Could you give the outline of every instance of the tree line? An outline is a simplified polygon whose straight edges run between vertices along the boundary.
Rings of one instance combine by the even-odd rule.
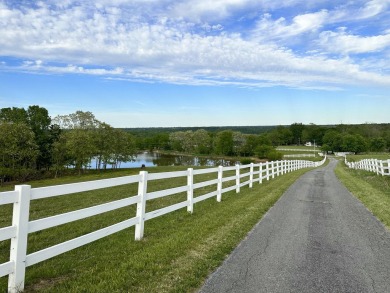
[[[185,129],[177,128],[163,129],[116,129],[104,122],[97,120],[93,113],[80,111],[66,115],[61,115],[51,118],[46,108],[35,105],[27,108],[0,108],[0,182],[15,180],[23,181],[34,178],[40,178],[46,174],[58,176],[68,169],[82,173],[86,168],[102,169],[119,167],[121,162],[131,161],[138,150],[171,151],[190,154],[215,155],[249,157],[255,157],[273,160],[282,159],[282,154],[276,151],[275,147],[285,145],[301,145],[309,141],[321,147],[322,151],[330,152],[347,151],[358,153],[369,151],[381,152],[390,150],[390,124],[376,124],[321,126],[313,124],[307,125],[296,123],[286,126],[264,127],[247,127],[227,129],[214,127],[210,128],[193,128]],[[253,133],[258,128],[259,134]],[[93,158],[94,165],[90,166]]]
[[[80,173],[86,169],[92,167],[99,170],[104,169],[109,165],[114,168],[118,167],[121,162],[131,161],[135,153],[135,141],[133,135],[120,129],[116,129],[107,124],[96,119],[92,113],[79,111],[71,114],[58,116],[53,119],[49,116],[47,109],[34,105],[27,108],[0,108],[0,182],[16,180],[23,181],[34,178],[40,178],[46,174],[57,176],[62,173],[65,169],[70,168]],[[90,166],[93,157],[96,162],[94,166]]]
[[[261,134],[251,134],[230,130],[224,130],[217,132],[208,128],[193,130],[189,130],[171,131],[171,129],[161,129],[156,133],[154,128],[151,130],[152,134],[146,135],[140,135],[135,132],[137,147],[140,149],[174,151],[195,154],[207,154],[231,156],[257,156],[260,158],[277,158],[281,155],[276,153],[274,147],[286,145],[304,145],[307,141],[320,147],[323,152],[337,152],[346,151],[358,153],[370,151],[379,152],[389,151],[390,145],[390,124],[373,124],[351,125],[321,126],[313,124],[307,125],[300,123],[294,123],[288,126],[276,126]],[[143,132],[148,133],[147,128]]]

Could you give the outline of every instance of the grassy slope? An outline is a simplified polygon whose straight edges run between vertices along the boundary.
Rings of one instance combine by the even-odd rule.
[[[347,160],[351,162],[356,162],[365,159],[371,159],[386,160],[390,159],[390,154],[388,153],[369,153],[369,154],[351,155],[347,155]]]
[[[306,169],[287,174],[260,185],[256,183],[252,189],[244,187],[238,195],[234,192],[223,194],[222,203],[216,203],[214,198],[196,204],[192,216],[183,209],[149,221],[145,225],[145,237],[142,241],[134,242],[134,227],[115,234],[28,268],[26,276],[26,291],[55,292],[182,292],[194,291],[200,286],[209,273],[215,269],[285,191]],[[84,234],[134,216],[135,208],[125,208],[58,227],[34,233],[29,236],[29,253]],[[39,218],[53,214],[53,210],[59,213],[125,197],[136,193],[136,186],[124,186],[111,189],[59,197],[38,201],[31,206],[31,219]],[[181,194],[158,201],[151,201],[148,209],[154,209],[185,200],[185,195]],[[150,190],[168,188],[186,183],[180,179],[149,186]],[[11,207],[5,207],[0,213],[0,227],[9,224]],[[7,261],[9,250],[9,241],[2,241],[0,245],[0,262]],[[0,292],[5,291],[7,278],[3,277],[0,281]],[[92,175],[87,178],[105,177],[109,175]],[[166,171],[166,169],[153,169],[153,172]],[[34,185],[44,186],[48,182],[41,182]],[[65,183],[71,182],[73,178],[65,178]],[[210,178],[198,178],[199,182]],[[209,192],[206,187],[201,193]],[[60,184],[60,178],[54,184]]]
[[[390,229],[390,176],[378,176],[376,173],[359,170],[355,170],[347,168],[344,163],[339,163],[335,171],[338,177],[351,192],[382,222]]]

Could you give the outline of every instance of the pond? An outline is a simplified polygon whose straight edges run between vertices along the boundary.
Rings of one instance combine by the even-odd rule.
[[[121,162],[119,168],[140,168],[143,164],[145,167],[164,166],[206,166],[210,167],[217,166],[234,166],[238,161],[234,160],[230,160],[208,157],[210,158],[193,156],[173,155],[164,154],[153,152],[144,152],[136,155],[133,161],[129,162]],[[95,166],[95,162],[91,161],[91,166]],[[108,168],[112,167],[109,164]]]

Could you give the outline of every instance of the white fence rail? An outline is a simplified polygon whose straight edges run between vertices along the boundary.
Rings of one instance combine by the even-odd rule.
[[[314,152],[317,150],[313,147],[311,148],[307,147],[309,148],[287,148],[280,147],[276,148],[277,151],[281,151],[294,152]],[[318,146],[317,149],[318,151]]]
[[[128,176],[117,178],[38,188],[32,188],[28,185],[22,185],[16,186],[14,191],[0,192],[0,205],[13,204],[12,226],[0,228],[0,241],[11,240],[10,257],[8,262],[0,264],[0,277],[8,276],[8,292],[18,292],[24,289],[25,269],[28,267],[71,250],[135,225],[135,241],[143,238],[145,221],[152,219],[179,209],[186,208],[188,212],[193,213],[194,204],[214,196],[219,203],[222,199],[222,194],[232,190],[240,193],[240,188],[247,185],[251,188],[254,182],[261,183],[265,180],[296,170],[309,167],[317,167],[323,164],[327,158],[320,162],[315,162],[299,160],[291,160],[277,161],[246,165],[238,165],[231,167],[222,167],[194,170],[190,168],[185,171],[158,173],[150,173],[142,170],[139,175]],[[138,184],[138,194],[127,198],[78,210],[36,220],[29,221],[29,215],[30,201],[46,198],[122,185],[126,184]],[[136,204],[136,213],[133,217],[121,222],[27,255],[27,244],[28,234],[125,207]],[[163,197],[182,192],[187,192],[187,200],[158,210],[146,212],[146,203],[150,200]],[[148,193],[148,182],[155,180],[168,179],[176,177],[187,177],[187,185]],[[203,187],[217,184],[216,191],[194,197],[194,190]],[[215,179],[202,182],[194,183],[194,175],[213,173],[217,175]],[[223,188],[223,182],[234,181],[233,186]],[[235,170],[235,175],[226,177],[226,172]]]
[[[377,175],[388,176],[390,176],[390,159],[388,160],[368,159],[364,159],[360,161],[356,162],[348,162],[346,156],[345,157],[345,163],[349,168],[358,169],[364,170],[377,173]]]
[[[314,157],[317,155],[313,154],[286,154],[288,155],[283,155],[283,158],[293,158],[308,157]]]

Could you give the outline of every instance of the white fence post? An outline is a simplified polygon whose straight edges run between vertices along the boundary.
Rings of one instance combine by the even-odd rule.
[[[275,170],[274,161],[271,161],[272,178],[274,179],[275,177]]]
[[[268,182],[269,180],[270,175],[269,168],[270,162],[267,161],[266,164],[266,178]]]
[[[222,187],[223,171],[223,166],[219,166],[218,169],[218,175],[217,192],[217,202],[221,202],[222,194]]]
[[[252,188],[253,186],[253,179],[254,165],[252,162],[250,165],[250,177],[249,188]]]
[[[193,213],[193,168],[189,168],[188,170],[187,181],[188,188],[187,195],[187,202],[188,200],[187,210],[189,213]]]
[[[148,172],[146,171],[140,171],[140,176],[138,188],[138,194],[140,197],[140,201],[141,202],[137,203],[137,207],[136,216],[138,217],[139,223],[135,225],[135,240],[140,240],[143,238],[144,232],[144,222],[146,202],[147,186],[147,178]]]
[[[8,286],[8,292],[19,292],[23,291],[24,287],[25,271],[26,267],[25,263],[26,259],[29,215],[31,186],[27,185],[19,185],[14,187],[18,194],[17,202],[13,206],[13,211],[12,226],[16,227],[16,237],[11,238],[10,255],[10,259],[14,264],[13,273],[9,275]]]
[[[236,167],[236,193],[239,193],[240,191],[240,165],[237,164]]]
[[[377,174],[378,176],[379,174],[379,164],[378,159],[375,159],[375,170]]]
[[[390,174],[390,159],[387,160],[387,166],[389,176]]]
[[[383,177],[384,175],[384,168],[383,161],[381,160],[379,162],[378,160],[379,163],[380,173]]]
[[[259,184],[262,184],[263,175],[263,171],[262,166],[263,168],[263,164],[262,161],[259,165]]]

